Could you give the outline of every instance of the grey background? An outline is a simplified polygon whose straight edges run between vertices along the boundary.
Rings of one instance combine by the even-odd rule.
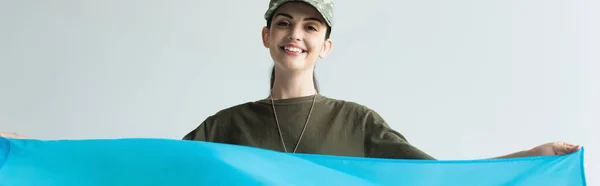
[[[337,1],[336,24],[333,33],[334,47],[330,57],[318,63],[317,73],[324,96],[358,102],[374,109],[418,147],[440,159],[475,159],[492,157],[530,148],[547,142],[560,140],[585,145],[589,185],[600,184],[598,179],[600,147],[596,126],[600,121],[600,42],[599,1],[534,1],[445,1],[437,0],[415,1],[370,0],[366,1]],[[23,1],[1,0],[0,8],[0,131],[21,133],[38,139],[69,139],[143,137],[180,138],[210,115],[221,109],[266,97],[271,60],[266,49],[261,46],[260,32],[265,23],[262,17],[269,1],[206,1],[176,0],[78,1],[74,0],[48,1],[37,0]]]

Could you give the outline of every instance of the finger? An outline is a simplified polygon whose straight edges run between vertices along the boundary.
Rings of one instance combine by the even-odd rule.
[[[553,144],[553,148],[556,154],[559,155],[570,154],[575,152],[579,150],[581,147],[578,145],[571,144],[563,142],[561,142]]]
[[[571,147],[567,144],[563,142],[552,143],[552,148],[555,154],[558,155],[562,155],[570,153],[570,151]]]
[[[572,152],[575,152],[580,150],[581,148],[581,146],[579,145],[575,145],[575,146],[571,148]]]
[[[568,153],[572,153],[578,151],[581,147],[581,146],[573,144],[565,143],[563,141],[563,145],[567,146],[568,150]]]

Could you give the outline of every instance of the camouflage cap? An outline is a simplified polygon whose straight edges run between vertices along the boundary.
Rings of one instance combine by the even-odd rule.
[[[325,20],[327,24],[331,27],[333,27],[333,13],[334,5],[333,0],[270,0],[269,7],[264,16],[265,20],[269,20],[275,11],[282,5],[288,2],[304,2],[311,5],[316,8]]]

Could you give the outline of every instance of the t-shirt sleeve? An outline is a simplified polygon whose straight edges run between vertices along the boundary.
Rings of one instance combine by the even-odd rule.
[[[204,141],[208,141],[207,128],[206,130],[207,126],[212,119],[209,117],[204,121],[196,128],[185,135],[182,139],[185,140]]]
[[[389,127],[385,120],[377,113],[371,110],[367,114],[364,120],[365,128],[365,152],[367,157],[380,158],[410,159],[419,159],[434,160],[435,158],[411,145],[403,135]]]
[[[202,141],[206,141],[206,134],[204,128],[205,127],[204,124],[200,124],[197,128],[191,131],[185,135],[182,139],[183,140],[187,140]]]

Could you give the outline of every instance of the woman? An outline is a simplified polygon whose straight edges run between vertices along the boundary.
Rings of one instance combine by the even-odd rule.
[[[315,64],[318,58],[325,59],[330,52],[333,44],[329,37],[333,24],[333,2],[329,0],[271,0],[265,16],[268,25],[262,29],[262,39],[264,46],[268,48],[274,63],[270,87],[271,93],[267,98],[234,106],[220,111],[209,117],[195,129],[185,135],[183,139],[242,145],[293,153],[303,153],[366,157],[410,159],[434,159],[433,157],[413,146],[399,133],[391,129],[382,117],[372,110],[360,104],[330,98],[319,94],[314,72]],[[563,143],[555,142],[541,145],[530,150],[522,151],[499,157],[500,158],[568,154],[578,150],[579,146]]]
[[[368,108],[356,103],[333,99],[320,95],[314,76],[314,69],[317,59],[327,57],[332,47],[332,41],[329,37],[333,23],[333,2],[329,0],[271,0],[265,16],[267,24],[262,31],[262,38],[264,46],[269,49],[274,65],[271,81],[271,93],[268,98],[227,108],[209,117],[197,128],[186,135],[184,139],[243,145],[288,152],[367,157],[413,159],[435,159],[411,145],[401,134],[391,129],[380,115]],[[580,146],[563,143],[548,143],[529,150],[506,155],[501,157],[515,157],[564,154],[575,152]]]

